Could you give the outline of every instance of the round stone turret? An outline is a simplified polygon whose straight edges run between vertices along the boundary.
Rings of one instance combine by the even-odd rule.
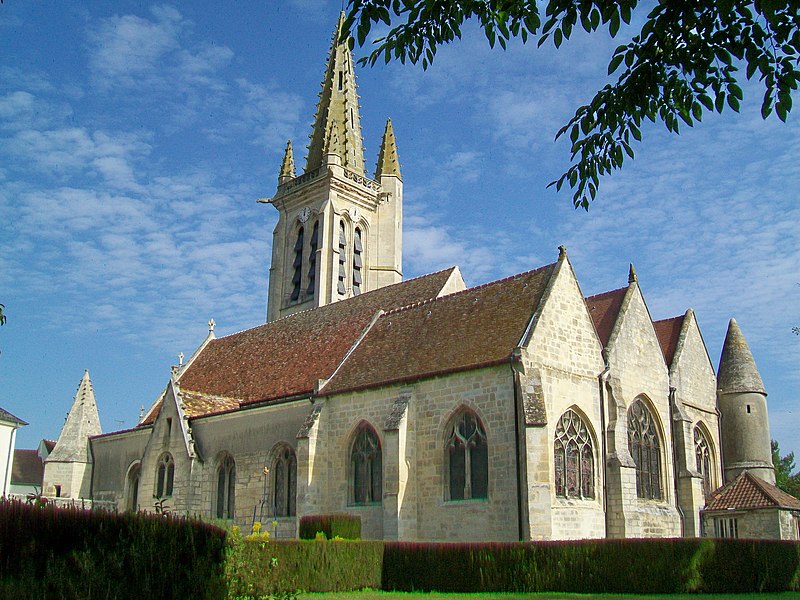
[[[735,319],[730,320],[718,370],[717,386],[721,425],[721,441],[725,483],[732,482],[743,470],[748,470],[762,479],[774,485],[775,477],[772,461],[768,415],[766,398],[767,394],[749,347]]]

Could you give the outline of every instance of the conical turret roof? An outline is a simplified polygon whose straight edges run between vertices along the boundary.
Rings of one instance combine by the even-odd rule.
[[[720,360],[718,372],[718,391],[725,393],[743,393],[754,392],[766,395],[765,389],[751,352],[742,332],[735,319],[731,319],[729,325]]]
[[[341,13],[333,38],[311,135],[305,172],[322,167],[325,154],[336,154],[340,158],[342,166],[360,174],[364,174],[364,163],[357,90],[352,55],[347,41],[341,41],[346,14]]]
[[[84,374],[79,385],[70,411],[54,448],[46,461],[64,461],[89,462],[88,438],[102,433],[92,383],[87,369]]]
[[[391,175],[400,177],[400,165],[396,145],[395,136],[393,131],[391,119],[387,119],[385,130],[379,152],[376,169],[375,178],[377,179],[384,175]]]

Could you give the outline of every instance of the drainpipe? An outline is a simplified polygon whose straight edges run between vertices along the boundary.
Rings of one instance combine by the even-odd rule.
[[[512,355],[511,362],[512,382],[514,398],[514,416],[516,449],[515,456],[516,460],[517,492],[518,537],[520,541],[525,541],[525,528],[526,512],[525,507],[527,480],[522,468],[521,459],[526,453],[524,438],[521,434],[522,421],[521,419],[522,411],[520,374],[515,365],[521,364],[521,354],[517,348]]]
[[[681,537],[685,537],[685,515],[680,505],[678,493],[678,489],[677,450],[675,442],[674,433],[673,416],[675,409],[675,399],[676,387],[669,386],[669,412],[670,440],[672,448],[673,468],[673,484],[675,503],[680,519],[680,533]]]
[[[600,439],[601,443],[601,463],[603,477],[602,494],[602,498],[605,526],[605,537],[608,537],[608,522],[609,518],[607,506],[607,463],[606,416],[605,387],[610,370],[607,351],[603,349],[602,354],[604,362],[604,369],[598,376],[598,380],[600,403],[600,409],[601,431]]]

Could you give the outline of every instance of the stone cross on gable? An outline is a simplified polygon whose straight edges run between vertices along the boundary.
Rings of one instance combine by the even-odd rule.
[[[215,322],[213,318],[212,318],[208,321],[209,333],[213,333],[214,331],[215,326]]]

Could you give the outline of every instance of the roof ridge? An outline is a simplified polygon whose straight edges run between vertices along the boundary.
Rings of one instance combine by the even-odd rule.
[[[603,296],[609,295],[627,290],[629,286],[626,286],[615,289],[585,297],[584,299],[587,303],[590,300]]]
[[[496,280],[484,283],[477,286],[471,287],[448,294],[444,296],[439,296],[392,309],[385,311],[383,316],[386,316],[397,313],[441,300],[451,299],[455,297],[477,291],[487,287],[503,283],[517,278],[535,273],[554,266],[557,262],[553,262],[531,270],[515,274]]]
[[[670,321],[675,321],[680,319],[684,319],[686,317],[685,312],[684,314],[672,317],[670,317],[653,321],[653,324],[669,322]]]

